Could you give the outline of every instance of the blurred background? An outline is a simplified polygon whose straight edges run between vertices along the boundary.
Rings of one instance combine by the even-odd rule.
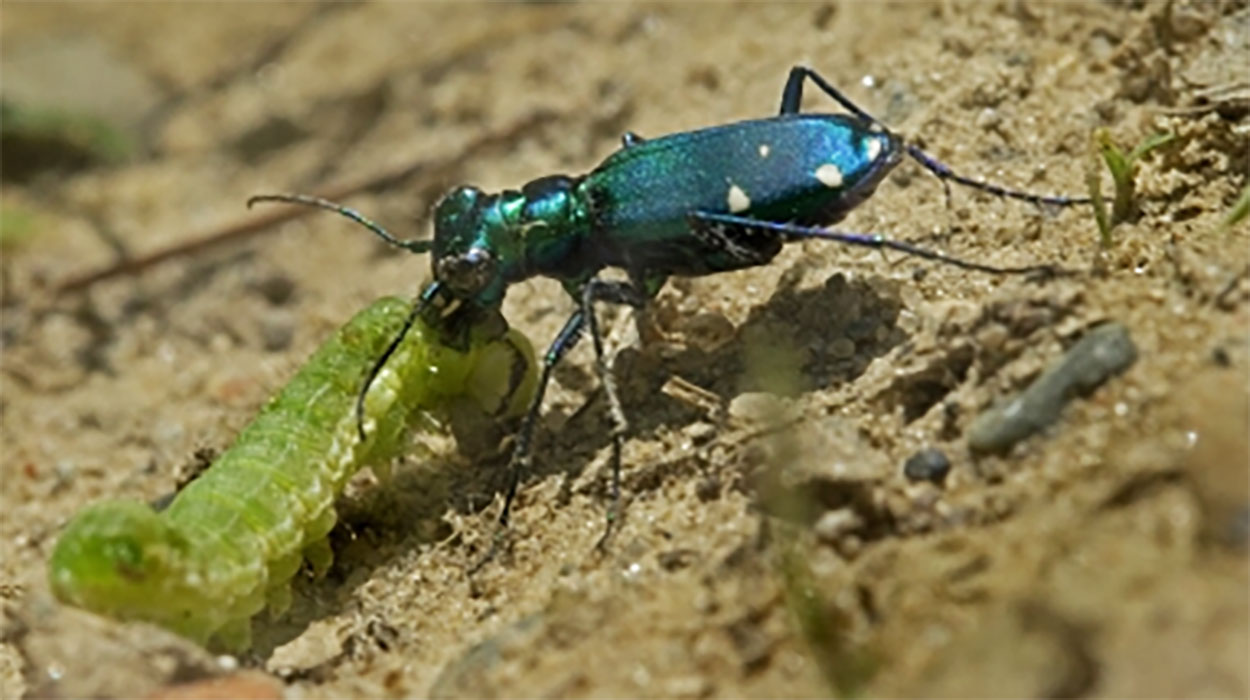
[[[0,31],[0,200],[2,488],[0,492],[0,695],[133,696],[189,679],[255,670],[266,693],[300,696],[1110,696],[1242,696],[1246,695],[1247,230],[1231,213],[1246,188],[1250,14],[1244,2],[1039,3],[1015,0],[985,3],[623,4],[5,3]],[[1084,274],[1045,282],[981,275],[916,260],[813,243],[791,246],[769,267],[669,284],[653,308],[663,346],[641,348],[626,314],[607,313],[632,430],[625,452],[626,516],[607,551],[595,550],[607,503],[608,418],[585,346],[557,374],[540,429],[539,463],[523,487],[508,555],[470,578],[498,513],[501,463],[469,461],[438,441],[416,452],[391,484],[360,476],[342,503],[335,569],[323,581],[300,580],[294,611],[282,621],[256,620],[257,648],[225,665],[186,642],[57,607],[43,582],[46,557],[65,518],[93,499],[167,494],[186,470],[219,452],[320,341],[379,295],[413,296],[428,278],[429,260],[388,249],[361,228],[327,213],[244,207],[253,193],[300,191],[341,198],[404,237],[430,236],[427,213],[445,190],[462,183],[497,192],[552,173],[583,174],[615,150],[626,130],[648,137],[775,114],[789,67],[810,64],[869,111],[963,173],[1031,191],[1087,195],[1090,178],[1113,190],[1095,147],[1096,129],[1126,151],[1159,133],[1171,140],[1139,160],[1133,212],[1105,239],[1087,207],[1056,212],[943,187],[907,163],[842,224],[999,265],[1059,264]],[[975,417],[1026,388],[1094,326],[1123,323],[1138,351],[1135,366],[1069,406],[1044,432],[989,454],[968,448]],[[504,313],[542,349],[573,307],[556,283],[538,279],[511,290]],[[809,89],[806,109],[837,112],[828,98]]]

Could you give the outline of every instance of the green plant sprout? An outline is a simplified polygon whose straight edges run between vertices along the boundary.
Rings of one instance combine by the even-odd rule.
[[[1225,216],[1218,227],[1217,232],[1227,233],[1231,231],[1233,227],[1250,216],[1250,182],[1247,182],[1233,206]]]
[[[1093,146],[1101,156],[1111,175],[1114,187],[1114,195],[1109,213],[1101,189],[1101,182],[1095,166],[1086,170],[1086,182],[1100,235],[1101,246],[1105,249],[1112,245],[1111,231],[1119,224],[1132,219],[1136,215],[1135,182],[1137,163],[1143,156],[1175,139],[1177,135],[1170,133],[1157,133],[1147,138],[1126,154],[1113,142],[1107,128],[1098,128],[1093,135]]]

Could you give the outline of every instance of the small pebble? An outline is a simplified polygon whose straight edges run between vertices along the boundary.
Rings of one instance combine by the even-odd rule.
[[[773,394],[765,392],[745,392],[734,398],[729,405],[728,413],[731,418],[745,423],[768,422],[774,422],[781,423],[788,419],[793,412],[792,402]]]
[[[220,669],[227,671],[233,671],[238,669],[239,665],[237,657],[227,654],[219,655],[216,660]]]
[[[291,344],[294,334],[294,322],[291,313],[272,311],[263,315],[259,326],[262,348],[269,352],[277,352],[286,350]]]
[[[290,276],[275,272],[257,281],[254,288],[266,301],[275,306],[281,306],[286,304],[293,298],[295,290],[295,283]]]
[[[1111,377],[1124,371],[1136,361],[1137,350],[1125,325],[1113,322],[1093,328],[1056,363],[1035,380],[1028,388],[1012,399],[996,404],[975,419],[968,433],[969,447],[976,452],[1004,452],[1020,441],[1052,424],[1058,419],[1063,408],[1074,396],[1091,392]]]
[[[1228,351],[1222,347],[1216,347],[1212,352],[1211,356],[1213,363],[1222,368],[1229,368],[1232,364],[1232,360]]]
[[[864,525],[863,519],[853,510],[848,507],[834,510],[826,511],[815,523],[813,530],[817,537],[826,543],[835,544],[845,536],[862,529]]]
[[[912,481],[928,481],[941,485],[950,471],[951,465],[949,458],[940,450],[933,448],[925,448],[914,454],[906,460],[903,470],[905,476]]]
[[[849,338],[845,337],[841,337],[834,340],[830,347],[830,354],[836,359],[848,359],[855,356],[856,348],[855,342]]]
[[[699,421],[688,426],[685,430],[685,435],[695,444],[702,444],[707,442],[717,434],[717,427],[709,422]]]
[[[697,498],[702,502],[706,503],[718,499],[721,494],[721,483],[720,479],[714,476],[709,476],[702,479],[697,483],[695,493]]]

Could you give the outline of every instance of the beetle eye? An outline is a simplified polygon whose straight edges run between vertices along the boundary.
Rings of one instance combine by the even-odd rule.
[[[495,265],[493,256],[483,248],[472,248],[462,254],[446,257],[438,263],[437,278],[459,296],[471,296],[488,286],[495,272]]]

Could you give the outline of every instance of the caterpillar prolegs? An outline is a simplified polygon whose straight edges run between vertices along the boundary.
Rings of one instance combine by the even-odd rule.
[[[290,603],[290,580],[306,558],[319,575],[331,565],[331,554],[326,537],[335,522],[334,500],[352,475],[366,465],[382,471],[404,449],[412,427],[424,412],[435,411],[465,397],[492,414],[517,416],[525,410],[536,383],[533,349],[521,332],[490,333],[484,325],[470,330],[468,348],[462,352],[440,342],[437,334],[418,320],[371,384],[364,398],[365,440],[357,430],[356,399],[364,377],[403,324],[411,305],[396,298],[383,298],[359,313],[325,342],[277,396],[270,400],[225,453],[205,472],[181,491],[163,513],[135,500],[94,504],[70,520],[50,559],[50,585],[60,600],[116,618],[154,622],[205,644],[212,640],[236,651],[250,646],[250,618],[268,605],[277,614]]]

